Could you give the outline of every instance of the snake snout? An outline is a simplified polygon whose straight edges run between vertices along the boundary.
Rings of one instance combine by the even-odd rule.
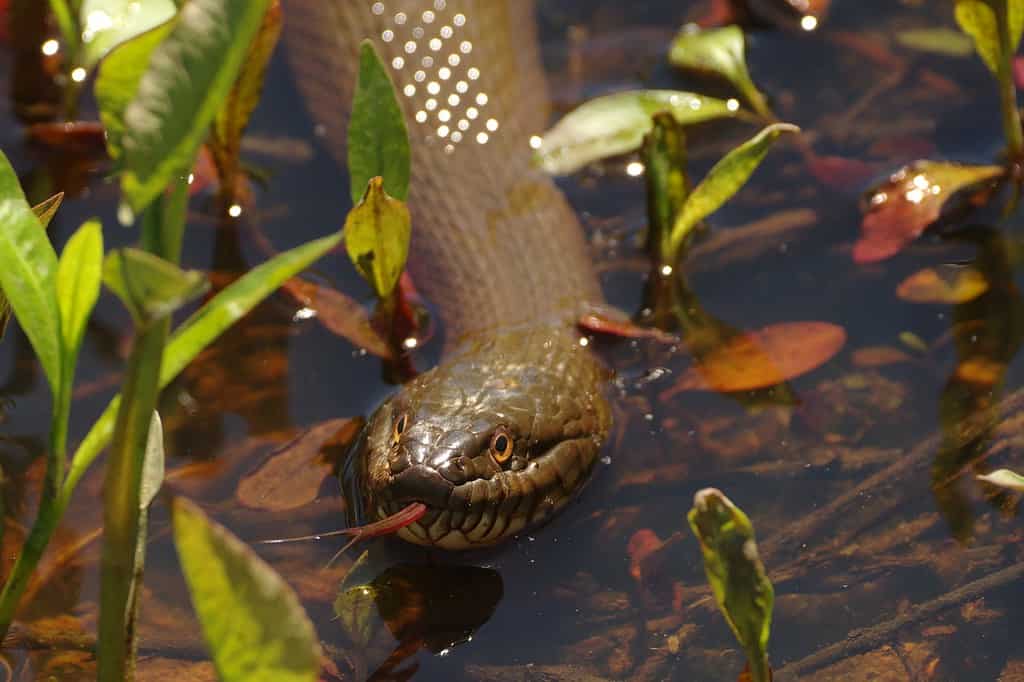
[[[404,468],[392,478],[388,485],[388,491],[393,501],[401,503],[406,502],[421,502],[431,507],[441,509],[446,508],[452,493],[453,485],[433,469],[423,465],[411,465],[406,461]]]

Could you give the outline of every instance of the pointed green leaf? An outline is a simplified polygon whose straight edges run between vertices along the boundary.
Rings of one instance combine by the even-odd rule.
[[[39,220],[44,230],[47,229],[53,217],[60,206],[64,196],[64,192],[59,192],[31,208]]]
[[[68,4],[67,0],[49,0],[50,9],[57,24],[64,43],[68,46],[77,46],[79,42],[79,37],[75,20],[71,9]]]
[[[0,152],[0,224],[3,228],[0,232],[0,287],[7,297],[17,319],[32,345],[53,391],[57,393],[61,384],[61,344],[60,315],[56,294],[57,257],[45,231],[26,200],[16,175],[5,155]]]
[[[536,153],[536,162],[550,174],[566,174],[571,173],[596,160],[631,152],[639,148],[644,137],[652,128],[651,118],[656,112],[667,111],[683,126],[717,118],[735,116],[737,106],[730,107],[727,101],[681,91],[663,90],[645,90],[620,92],[589,100],[565,116],[543,136]]]
[[[975,49],[986,65],[993,74],[998,74],[1000,68],[1001,56],[999,29],[996,15],[992,7],[984,0],[956,0],[955,11],[955,18],[961,29],[973,39]]]
[[[410,174],[410,150],[406,125],[388,72],[370,41],[364,40],[360,48],[360,64],[358,81],[353,99],[352,112],[348,132],[348,159],[351,196],[354,205],[361,199],[371,178],[378,176],[384,178],[384,189],[391,196],[403,201],[407,198]]]
[[[743,31],[737,26],[729,26],[720,28],[701,30],[692,25],[686,25],[673,41],[669,54],[669,61],[676,67],[710,73],[728,80],[744,97],[756,112],[764,116],[771,116],[771,112],[764,97],[756,87],[749,74],[745,60],[745,48]]]
[[[676,216],[684,204],[690,191],[690,185],[686,170],[686,141],[682,126],[669,114],[660,111],[653,118],[653,129],[644,139],[642,151],[647,192],[648,222],[647,246],[650,253],[660,256],[658,252],[671,230]]]
[[[344,228],[346,247],[351,260],[359,272],[373,287],[378,297],[384,299],[393,291],[405,266],[410,243],[411,225],[408,209],[402,201],[392,198],[383,190],[381,177],[375,177],[370,180],[363,198],[348,214]]]
[[[56,289],[61,318],[61,326],[64,366],[69,375],[75,363],[87,323],[99,295],[103,268],[103,243],[102,226],[98,220],[93,219],[83,224],[72,236],[65,246],[60,256],[56,278]],[[71,375],[64,379],[70,381]]]
[[[182,9],[169,34],[154,50],[133,98],[124,111],[124,172],[122,176],[122,191],[133,210],[138,213],[159,194],[173,177],[187,174],[213,119],[235,81],[253,39],[271,0],[191,0]]]
[[[746,654],[754,682],[771,682],[767,653],[774,597],[774,590],[758,554],[753,527],[747,516],[717,489],[709,488],[700,491],[695,495],[693,507],[688,515],[689,525],[700,543],[706,575],[718,605]]]
[[[126,248],[113,251],[106,258],[103,269],[103,281],[124,303],[138,323],[145,324],[159,319],[170,314],[180,306],[204,292],[208,284],[203,273],[196,271],[184,271],[168,261],[140,249]]]
[[[1009,39],[1008,48],[1011,56],[1016,52],[1024,32],[1024,0],[1007,0],[1007,12]]]
[[[1020,492],[1024,492],[1024,476],[1007,469],[1000,469],[985,475],[977,475],[978,479],[1001,487]]]
[[[771,145],[781,134],[799,132],[799,128],[790,124],[780,123],[767,126],[751,139],[731,151],[717,163],[694,189],[685,203],[673,226],[668,255],[671,259],[678,252],[688,234],[699,222],[719,208],[743,186],[762,161]]]
[[[172,506],[175,542],[195,609],[220,679],[224,682],[316,682],[320,668],[320,646],[313,626],[292,589],[272,568],[229,531],[210,519],[194,504],[182,498],[176,498]]]
[[[134,97],[153,51],[170,32],[174,22],[169,21],[116,47],[100,65],[94,85],[94,92],[98,105],[100,118],[106,133],[106,145],[109,156],[116,161],[121,158],[123,151],[122,144],[125,128],[124,115],[127,107]]]
[[[92,67],[113,48],[169,20],[176,12],[174,0],[82,0],[79,10],[80,23],[82,30],[81,65],[88,69]]]

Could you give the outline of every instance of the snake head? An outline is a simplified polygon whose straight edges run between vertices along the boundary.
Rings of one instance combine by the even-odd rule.
[[[593,356],[564,331],[538,344],[513,335],[468,345],[435,368],[417,377],[384,403],[371,415],[350,457],[343,480],[351,522],[360,523],[381,519],[416,501],[425,504],[429,511],[417,522],[399,530],[399,536],[414,543],[451,549],[467,549],[495,544],[527,528],[544,522],[578,493],[588,479],[610,427],[610,409],[603,391],[608,375]]]

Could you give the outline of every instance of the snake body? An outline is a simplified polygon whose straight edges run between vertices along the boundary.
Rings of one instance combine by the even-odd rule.
[[[494,544],[549,518],[584,486],[610,428],[610,409],[604,392],[608,374],[589,350],[581,345],[574,321],[602,296],[576,216],[552,181],[531,165],[530,136],[541,133],[547,121],[545,86],[537,48],[532,3],[521,0],[285,0],[285,34],[295,80],[333,155],[344,163],[345,137],[361,39],[372,38],[391,74],[406,114],[413,151],[409,204],[414,226],[409,268],[416,286],[438,306],[447,338],[441,364],[406,384],[372,414],[354,449],[345,486],[348,505],[361,520],[389,515],[411,501],[427,504],[428,512],[417,522],[400,530],[400,537],[419,544],[461,549]]]

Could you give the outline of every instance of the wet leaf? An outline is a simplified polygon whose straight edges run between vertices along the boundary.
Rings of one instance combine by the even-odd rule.
[[[970,36],[974,43],[975,49],[986,65],[993,74],[998,74],[1000,67],[1002,49],[1000,45],[999,28],[995,10],[984,0],[956,0],[955,7],[955,18],[962,30]]]
[[[862,224],[862,236],[854,246],[853,258],[856,263],[876,262],[891,257],[919,236],[927,227],[938,219],[947,201],[959,192],[1001,177],[1005,170],[998,166],[971,166],[944,162],[918,161],[899,170],[886,181],[870,192]]]
[[[6,156],[0,153],[0,225],[5,226],[0,232],[0,288],[5,294],[21,327],[29,339],[55,395],[58,391],[62,380],[61,370],[60,311],[56,295],[57,256],[39,220],[26,200],[17,177]]]
[[[190,0],[177,19],[166,38],[157,45],[124,113],[124,170],[121,184],[123,193],[132,210],[138,213],[163,191],[172,178],[187,174],[213,119],[236,80],[251,43],[263,19],[271,0]]]
[[[665,253],[674,220],[679,213],[691,190],[691,186],[686,169],[687,154],[685,134],[681,125],[671,115],[660,111],[652,117],[652,130],[644,137],[641,154],[645,170],[644,174],[646,187],[648,220],[647,231],[647,252],[660,261]]]
[[[972,266],[941,265],[936,267],[923,269],[909,276],[898,285],[896,293],[900,299],[918,303],[937,303],[960,304],[973,300],[986,292],[989,288],[989,284],[983,272]]]
[[[229,531],[210,519],[192,502],[179,497],[172,504],[174,538],[193,603],[220,679],[226,682],[314,682],[319,677],[321,651],[315,630],[294,592],[272,568]]]
[[[206,290],[208,283],[203,273],[196,271],[184,271],[173,264],[153,254],[134,248],[113,250],[106,257],[103,268],[103,281],[124,303],[137,323],[144,324],[157,320],[171,313],[185,303],[197,297]]]
[[[64,192],[59,192],[31,208],[40,222],[44,230],[47,229],[53,217],[60,206],[64,197]]]
[[[153,51],[170,32],[174,22],[168,22],[130,40],[115,48],[100,65],[94,85],[94,92],[99,110],[100,119],[106,132],[106,146],[108,155],[115,161],[120,159],[123,153],[122,140],[125,130],[124,113],[135,94]]]
[[[754,682],[769,682],[771,675],[768,664],[767,649],[770,633],[774,595],[773,588],[758,554],[753,527],[747,516],[720,491],[713,488],[706,488],[696,493],[693,507],[688,515],[689,525],[700,543],[706,575],[718,605],[747,656],[751,674]]]
[[[641,326],[634,323],[625,316],[614,311],[605,312],[601,311],[592,311],[582,316],[577,324],[584,331],[622,338],[649,338],[665,344],[674,344],[680,341],[678,337],[657,328]]]
[[[360,63],[358,80],[353,98],[352,113],[348,131],[348,163],[352,204],[359,202],[372,178],[383,177],[384,191],[389,195],[403,201],[407,198],[410,174],[411,155],[406,125],[391,79],[371,41],[367,39],[360,45]]]
[[[216,116],[211,131],[209,146],[218,171],[223,196],[229,201],[233,198],[239,159],[242,135],[260,98],[267,67],[279,38],[282,25],[282,15],[279,0],[273,0],[264,17],[257,33],[252,42],[238,78]]]
[[[1006,368],[1006,363],[998,359],[981,356],[976,356],[963,359],[957,364],[953,376],[960,381],[984,387],[992,387],[1001,382]]]
[[[946,27],[936,27],[934,28],[910,29],[897,32],[895,38],[897,43],[905,47],[918,51],[956,57],[970,56],[974,48],[971,39],[962,33]]]
[[[760,164],[771,146],[781,134],[799,132],[799,128],[790,124],[778,123],[767,126],[752,138],[731,151],[716,164],[693,190],[685,202],[673,225],[670,240],[669,254],[677,254],[688,234],[706,217],[718,209],[742,187]]]
[[[304,307],[315,312],[317,319],[330,331],[372,354],[383,359],[391,359],[394,354],[386,339],[381,336],[373,326],[367,312],[360,303],[334,288],[317,284],[301,278],[292,278],[283,284],[283,289]]]
[[[652,115],[666,110],[680,125],[689,125],[716,118],[736,116],[726,101],[682,91],[662,90],[639,90],[614,93],[589,100],[566,115],[543,136],[535,157],[536,162],[546,171],[553,174],[569,174],[594,161],[634,151],[640,148],[643,138],[652,128]]]
[[[82,0],[79,10],[80,24],[83,28],[82,33],[81,65],[88,69],[94,65],[113,48],[169,20],[175,14],[177,9],[173,0]]]
[[[720,392],[746,391],[769,387],[802,375],[822,365],[833,357],[845,345],[846,333],[841,326],[824,322],[790,322],[771,325],[758,331],[730,337],[721,345],[704,354],[699,363],[684,372],[677,383],[659,396],[664,400],[682,391],[697,390],[712,390]]]
[[[236,497],[241,504],[251,508],[273,511],[284,511],[299,508],[315,500],[323,480],[331,474],[331,464],[325,464],[320,457],[320,451],[325,444],[338,438],[353,438],[360,425],[360,420],[343,418],[330,420],[311,428],[274,453],[256,470],[242,478],[236,492]]]
[[[872,346],[858,349],[852,353],[852,361],[855,366],[864,368],[871,367],[877,367],[907,362],[913,359],[910,355],[896,348],[885,346]]]
[[[756,87],[750,77],[745,60],[744,34],[738,26],[701,30],[692,24],[684,27],[674,40],[669,53],[669,61],[676,67],[710,73],[728,80],[743,96],[757,113],[763,116],[771,116],[771,112],[764,97]]]
[[[1007,469],[999,469],[988,474],[982,475],[978,475],[976,478],[994,485],[1019,492],[1024,492],[1024,476]]]
[[[349,212],[344,226],[345,244],[350,258],[358,271],[371,285],[380,299],[387,298],[394,289],[404,268],[408,253],[411,231],[409,211],[403,201],[391,197],[384,191],[382,177],[371,178],[359,203]]]
[[[99,295],[103,268],[103,238],[101,223],[95,219],[86,222],[74,233],[65,246],[59,259],[55,285],[60,312],[63,356],[63,365],[67,374],[72,372],[88,320]]]

